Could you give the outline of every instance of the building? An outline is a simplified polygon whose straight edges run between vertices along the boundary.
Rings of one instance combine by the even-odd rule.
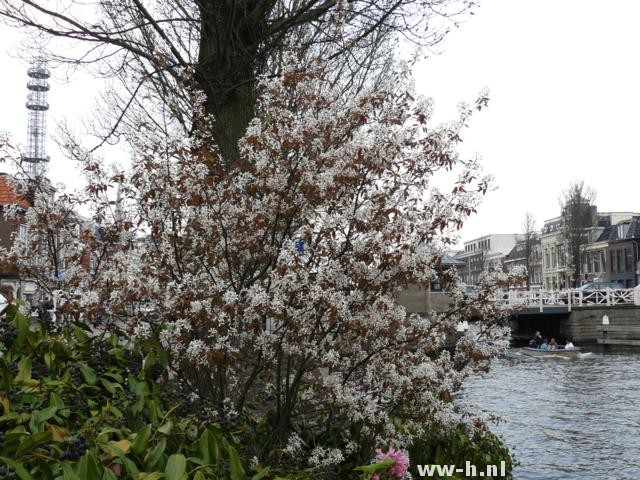
[[[588,254],[591,269],[595,268],[597,272],[588,273],[583,265],[586,260],[580,262],[577,274],[571,266],[570,248],[564,234],[562,217],[558,216],[545,221],[541,236],[542,262],[542,276],[543,288],[549,290],[565,289],[571,287],[574,283],[580,285],[594,278],[601,278],[600,274],[604,273],[604,266],[601,254],[596,252],[606,251],[605,241],[600,239],[605,230],[618,223],[628,221],[636,214],[632,212],[598,212],[593,205],[590,225],[584,228],[584,239],[580,251]],[[576,275],[580,276],[575,283],[574,281]]]
[[[599,281],[604,282],[616,282],[627,288],[631,288],[640,284],[640,215],[631,213],[631,217],[599,229],[597,237],[590,243],[583,245],[581,252],[581,282]]]
[[[25,199],[17,195],[11,181],[11,177],[5,173],[0,173],[0,247],[5,250],[9,251],[13,244],[15,237],[27,234],[26,225],[21,222],[19,216],[23,212],[29,207],[29,202]],[[14,290],[16,298],[21,298],[26,300],[30,300],[36,292],[36,286],[33,282],[20,278],[16,266],[4,260],[0,265],[0,285],[10,285]],[[17,218],[9,218],[7,215],[7,210],[12,207],[18,207],[18,214]]]
[[[565,289],[568,284],[568,278],[570,273],[567,267],[567,251],[562,229],[562,218],[559,216],[548,220],[544,221],[543,227],[540,238],[541,242],[542,264],[542,280],[543,288],[547,290]]]
[[[468,285],[476,285],[482,272],[491,269],[502,270],[504,259],[520,239],[521,235],[515,234],[493,234],[480,237],[464,243],[464,247],[462,251],[457,254],[456,258],[465,264],[459,267],[462,280]]]
[[[542,251],[540,234],[535,232],[530,240],[529,251],[529,258],[527,275],[529,288],[542,288]],[[512,249],[503,260],[503,265],[505,272],[511,272],[517,267],[527,267],[527,246],[525,240],[520,240]],[[522,286],[527,286],[526,283]]]

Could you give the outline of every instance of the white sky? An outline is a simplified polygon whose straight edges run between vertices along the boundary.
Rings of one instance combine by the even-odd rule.
[[[540,228],[544,219],[558,215],[558,195],[571,181],[580,179],[597,191],[596,201],[600,211],[640,211],[640,146],[636,137],[640,126],[640,70],[638,50],[640,46],[640,0],[483,0],[476,14],[451,33],[440,49],[442,53],[416,67],[416,81],[419,91],[435,99],[437,119],[455,118],[457,103],[462,100],[472,101],[483,87],[490,87],[490,107],[477,115],[465,133],[461,151],[466,155],[478,153],[482,156],[485,172],[494,175],[497,190],[490,192],[476,215],[470,219],[461,232],[463,241],[491,233],[520,232],[525,212],[531,210]],[[26,63],[9,56],[19,38],[19,34],[0,25],[0,131],[10,131],[16,143],[24,144],[26,131]],[[100,84],[76,73],[67,83],[63,78],[64,72],[55,72],[50,93],[49,132],[55,132],[55,124],[63,118],[74,119],[90,116]],[[49,171],[54,182],[77,184],[77,173],[72,163],[65,160],[52,141],[47,149],[52,159]]]
[[[416,71],[418,90],[435,99],[437,114],[453,118],[458,100],[472,100],[484,85],[490,88],[490,106],[475,117],[465,135],[462,151],[468,154],[478,152],[482,157],[485,171],[494,175],[498,189],[488,194],[477,215],[471,218],[461,232],[464,241],[489,233],[520,233],[525,212],[532,211],[539,229],[544,220],[559,215],[559,194],[574,180],[580,179],[596,190],[596,203],[600,211],[640,211],[640,172],[638,135],[640,124],[640,67],[639,60],[640,38],[640,2],[636,0],[483,0],[476,14],[448,37],[439,56],[431,58]]]

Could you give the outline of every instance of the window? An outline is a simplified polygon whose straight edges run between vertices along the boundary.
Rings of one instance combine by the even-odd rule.
[[[27,225],[23,224],[21,224],[20,226],[19,224],[19,229],[18,234],[19,238],[23,239],[26,238],[27,234]]]
[[[621,249],[617,249],[616,252],[616,271],[620,272],[624,272],[623,268],[624,268],[623,258],[622,251]]]
[[[610,271],[613,273],[617,272],[616,271],[615,255],[615,251],[614,250],[610,250]]]
[[[624,250],[625,258],[625,271],[628,272],[632,272],[633,270],[633,259],[632,252],[631,248],[627,247],[626,246]]]
[[[565,260],[564,245],[562,245],[558,247],[558,266],[562,267],[563,266],[565,265]]]
[[[590,273],[592,264],[591,263],[591,257],[590,253],[586,253],[581,256],[582,271],[585,273]]]
[[[618,229],[617,233],[619,239],[623,239],[626,238],[629,229],[630,223],[623,223],[625,224],[621,224],[617,225],[617,229]]]

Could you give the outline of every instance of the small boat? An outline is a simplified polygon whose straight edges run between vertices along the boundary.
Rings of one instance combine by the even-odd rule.
[[[543,350],[535,348],[528,347],[524,347],[520,349],[521,353],[525,355],[536,357],[540,357],[551,358],[555,357],[572,358],[578,357],[580,355],[581,351],[580,347],[576,347],[569,349],[564,349],[562,345],[558,349],[548,350]]]

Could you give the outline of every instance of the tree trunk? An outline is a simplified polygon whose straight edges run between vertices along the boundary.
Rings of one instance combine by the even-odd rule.
[[[269,10],[268,3],[259,13],[253,8],[251,17],[246,15],[247,9],[251,10],[251,0],[241,2],[226,0],[201,0],[199,4],[201,13],[201,30],[198,63],[195,70],[195,77],[198,87],[203,90],[206,97],[205,106],[205,113],[214,116],[212,136],[228,166],[239,159],[238,141],[244,134],[248,125],[254,116],[257,97],[256,87],[257,83],[256,74],[263,61],[260,57],[260,43],[268,26],[266,20]]]

